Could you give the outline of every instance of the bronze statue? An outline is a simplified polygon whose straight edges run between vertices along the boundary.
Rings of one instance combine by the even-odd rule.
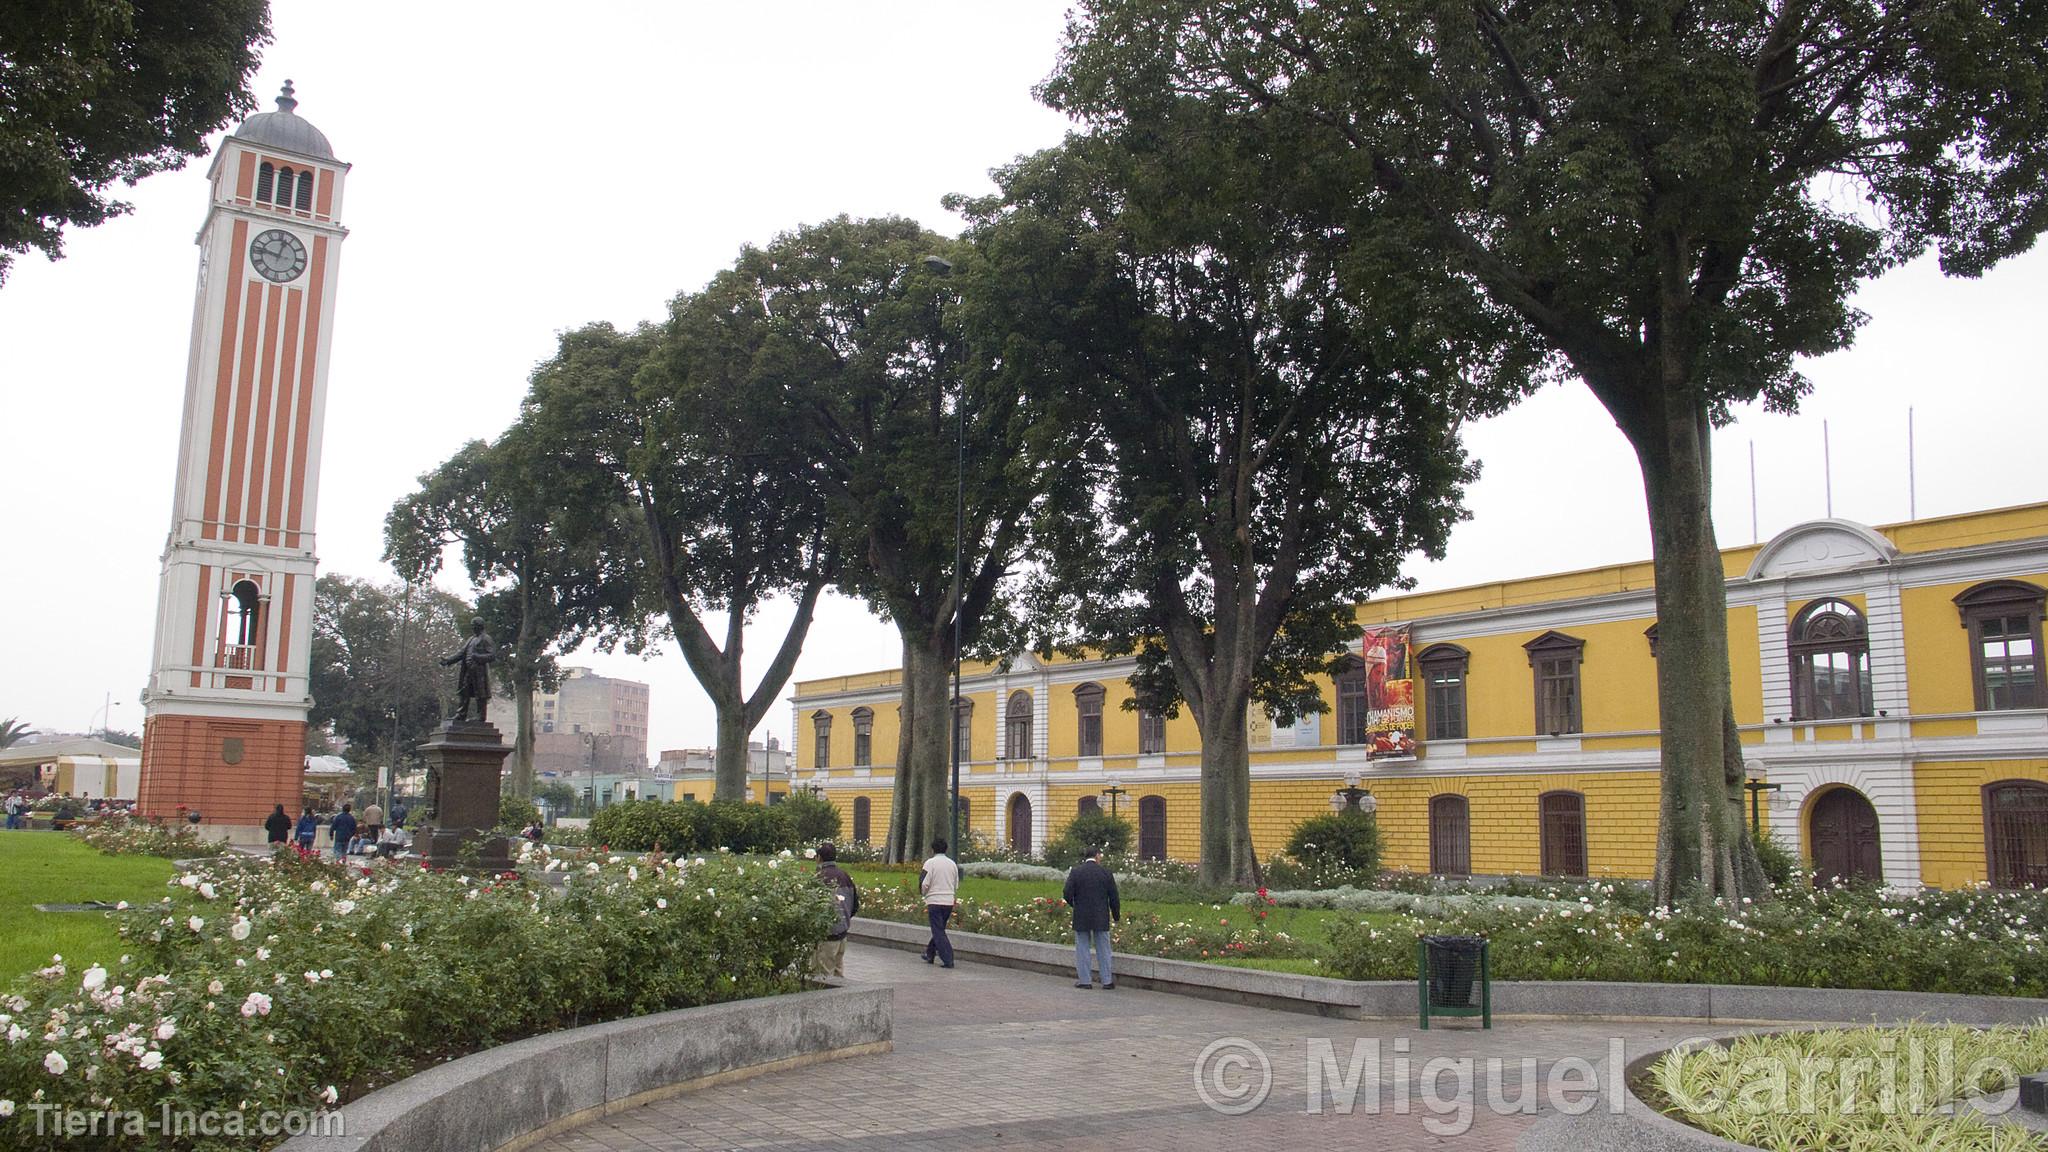
[[[476,703],[477,721],[486,721],[486,711],[490,695],[488,671],[490,662],[496,658],[495,648],[481,618],[472,618],[471,635],[458,650],[439,661],[443,666],[458,665],[458,708],[448,719],[455,722],[466,722],[471,701]]]

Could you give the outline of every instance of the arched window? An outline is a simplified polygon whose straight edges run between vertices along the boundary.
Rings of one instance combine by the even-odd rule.
[[[251,648],[259,642],[261,635],[261,622],[260,618],[261,600],[259,589],[251,580],[236,581],[231,590],[231,610],[233,617],[230,623],[229,634],[234,645]]]
[[[294,170],[289,167],[281,167],[279,171],[272,201],[279,206],[289,206],[292,200],[295,184]]]
[[[1032,718],[1033,706],[1031,693],[1020,689],[1012,694],[1007,702],[1005,755],[1007,759],[1020,760],[1030,759],[1032,754]]]
[[[2043,708],[2045,703],[2041,685],[2041,627],[2046,590],[2024,581],[2002,580],[1978,585],[1955,597],[1963,627],[1969,632],[1972,676],[1977,711]]]
[[[1335,687],[1336,709],[1337,743],[1341,745],[1367,744],[1369,713],[1366,691],[1365,664],[1354,657],[1344,657],[1332,673]]]
[[[1092,795],[1088,795],[1080,798],[1077,804],[1077,815],[1100,814],[1100,804],[1098,798]]]
[[[814,756],[813,767],[822,769],[830,767],[830,741],[831,717],[828,711],[820,710],[813,714],[814,736]]]
[[[873,717],[873,713],[871,709],[864,706],[854,709],[851,715],[854,731],[854,746],[853,765],[857,767],[871,766]]]
[[[1164,715],[1156,710],[1142,707],[1138,713],[1138,750],[1140,754],[1147,755],[1163,754],[1165,750],[1165,735],[1166,723]]]
[[[1808,606],[1797,615],[1789,630],[1788,649],[1792,667],[1794,720],[1821,720],[1873,715],[1866,627],[1862,614],[1844,600],[1824,599]]]
[[[1582,732],[1580,673],[1585,641],[1553,630],[1548,631],[1525,644],[1534,679],[1536,735],[1559,735]]]
[[[972,699],[960,698],[955,700],[954,709],[954,755],[957,762],[964,764],[972,761],[972,747],[971,743],[973,704]]]
[[[2048,785],[2028,780],[2008,780],[1986,785],[1983,794],[1988,877],[1994,887],[2008,889],[2048,887]]]
[[[1425,704],[1427,715],[1427,738],[1433,740],[1460,740],[1466,738],[1466,678],[1469,656],[1466,650],[1456,644],[1440,643],[1426,648],[1416,657],[1425,686]]]
[[[273,165],[267,162],[262,162],[259,167],[256,185],[255,198],[258,202],[269,202],[272,198],[276,172]]]
[[[1430,831],[1430,868],[1433,873],[1454,876],[1470,875],[1470,836],[1469,805],[1466,797],[1457,794],[1445,793],[1432,797],[1429,809]]]
[[[310,210],[312,206],[314,183],[314,174],[310,169],[299,173],[293,205],[298,210]]]
[[[1166,855],[1167,812],[1164,797],[1153,795],[1141,797],[1138,803],[1139,825],[1139,855],[1146,859],[1164,859]]]
[[[866,843],[870,840],[871,818],[871,800],[865,796],[855,797],[853,804],[852,831],[852,841],[859,843]]]
[[[1074,691],[1077,714],[1077,755],[1083,757],[1100,757],[1103,753],[1102,713],[1105,691],[1099,684],[1089,683],[1077,686]]]
[[[1027,796],[1020,792],[1012,795],[1009,802],[1007,815],[1009,847],[1020,856],[1030,856],[1033,851],[1032,807]]]
[[[1583,795],[1573,791],[1553,791],[1538,796],[1539,812],[1540,860],[1542,873],[1549,876],[1582,877],[1587,876],[1587,861]]]

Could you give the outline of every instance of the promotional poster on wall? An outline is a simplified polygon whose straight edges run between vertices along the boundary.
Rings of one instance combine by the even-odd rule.
[[[1415,714],[1409,627],[1405,625],[1366,628],[1363,632],[1361,650],[1365,671],[1368,755],[1372,759],[1413,757],[1415,753]]]

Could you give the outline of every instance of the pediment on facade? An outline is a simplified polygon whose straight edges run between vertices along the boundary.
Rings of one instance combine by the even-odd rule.
[[[1890,563],[1899,553],[1892,543],[1865,525],[1841,519],[1829,519],[1800,524],[1776,536],[1759,551],[1746,574],[1749,579],[1786,578]]]

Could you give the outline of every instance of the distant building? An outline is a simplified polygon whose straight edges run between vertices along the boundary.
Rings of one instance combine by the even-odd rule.
[[[592,775],[634,779],[646,775],[650,690],[648,684],[598,675],[585,667],[565,668],[557,690],[533,694],[534,770],[539,777],[561,778],[582,789]],[[493,697],[487,715],[490,721],[508,734],[517,730],[513,700]]]
[[[711,799],[714,787],[715,750],[708,748],[663,750],[655,768],[655,778],[667,786],[672,800],[692,799],[707,802]],[[773,801],[787,794],[789,789],[789,753],[780,746],[779,738],[771,735],[765,745],[755,740],[748,744],[748,799],[762,801],[764,789],[768,800]]]

